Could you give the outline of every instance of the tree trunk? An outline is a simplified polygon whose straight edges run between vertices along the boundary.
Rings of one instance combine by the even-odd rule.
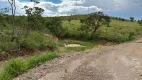
[[[92,37],[91,38],[93,39],[95,34],[99,27],[95,27],[93,32],[92,33]]]
[[[12,19],[11,17],[12,23],[12,41],[14,41],[15,28],[14,25],[15,25],[14,20],[16,7],[15,2],[15,0],[10,0],[12,1],[8,0],[9,4],[11,5],[12,11]]]

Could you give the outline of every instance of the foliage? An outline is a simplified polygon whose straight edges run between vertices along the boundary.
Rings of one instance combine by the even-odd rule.
[[[4,67],[2,72],[0,72],[0,80],[13,80],[11,79],[27,71],[28,70],[38,66],[46,62],[47,61],[48,61],[57,57],[58,57],[58,55],[53,53],[51,54],[46,54],[38,55],[31,57],[28,59],[24,61],[17,59],[12,60],[8,61],[8,62]]]
[[[30,34],[28,38],[22,38],[20,42],[21,48],[29,50],[33,50],[46,49],[53,50],[53,51],[57,49],[57,45],[58,46],[56,41],[50,38],[47,38],[43,36],[43,35],[36,32],[34,32]]]
[[[108,15],[103,14],[103,12],[95,12],[91,14],[90,14],[88,18],[84,20],[79,21],[83,24],[82,25],[80,29],[84,34],[92,33],[92,39],[98,29],[102,26],[110,23],[110,17],[106,16]]]
[[[130,17],[130,21],[133,22],[134,22],[135,18],[134,20],[134,17]]]
[[[15,41],[11,41],[11,36],[8,35],[11,33],[3,34],[4,33],[0,34],[1,39],[0,37],[0,52],[10,52],[14,50],[14,51],[18,51],[19,49],[24,50],[22,49],[27,50],[41,50],[39,49],[45,50],[49,50],[53,51],[58,49],[58,42],[53,39],[49,37],[47,38],[43,36],[44,35],[37,32],[31,32],[29,36],[30,37],[25,38],[25,37],[21,35],[20,37],[16,37],[15,39],[16,39]]]
[[[44,9],[37,7],[29,8],[28,6],[24,6],[25,11],[26,11],[27,16],[27,20],[28,24],[27,22],[28,28],[28,29],[37,30],[39,30],[43,28],[44,27],[43,23],[44,25],[44,19],[41,15],[43,14],[44,10]]]
[[[142,24],[142,20],[138,20],[138,22],[141,26]]]
[[[3,72],[0,73],[0,80],[11,80],[12,78],[17,76],[21,74],[26,71],[26,68],[24,67],[26,67],[23,63],[22,61],[18,60],[11,60],[7,63],[8,64],[4,66]]]
[[[37,55],[30,58],[29,58],[26,62],[27,69],[31,69],[40,65],[46,62],[47,61],[48,61],[57,57],[59,55],[55,54],[45,54],[41,55]]]
[[[97,38],[100,39],[101,39],[114,42],[124,42],[132,40],[136,38],[136,36],[138,33],[140,29],[140,27],[137,23],[131,22],[121,22],[120,24],[120,22],[116,20],[112,20],[111,24],[110,22],[110,27],[104,26],[100,28],[96,34],[97,34]]]
[[[139,24],[135,22],[125,21],[120,21],[115,19],[111,19],[110,25],[109,27],[106,25],[101,26],[98,30],[97,30],[95,39],[100,40],[98,39],[108,40],[106,41],[120,42],[124,42],[135,39],[137,34],[139,33],[141,29],[140,28]],[[69,38],[80,40],[84,39],[85,38],[91,37],[91,33],[85,34],[83,36],[82,31],[78,30],[79,28],[80,30],[81,24],[79,21],[80,20],[72,20],[71,22],[71,26],[67,21],[63,21],[63,26],[66,30],[66,27],[68,27]],[[85,36],[87,37],[82,37]]]
[[[56,17],[54,18],[53,18],[49,20],[46,22],[46,26],[50,31],[51,32],[58,37],[62,37],[60,36],[64,35],[65,31],[62,26],[62,22],[61,18]]]
[[[5,32],[0,32],[0,52],[4,51],[7,52],[14,50],[18,48],[18,46],[16,42],[11,41],[11,33],[7,31],[3,31]]]

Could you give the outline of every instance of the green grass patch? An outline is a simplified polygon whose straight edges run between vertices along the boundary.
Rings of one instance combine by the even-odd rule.
[[[2,71],[1,73],[0,71],[0,80],[11,80],[15,77],[16,77],[21,74],[29,70],[30,69],[31,69],[40,65],[46,62],[47,61],[48,61],[57,57],[58,57],[58,54],[53,53],[51,54],[46,54],[38,55],[31,57],[24,61],[19,59],[15,59],[8,61],[8,62],[4,67]]]
[[[46,62],[47,61],[48,61],[57,57],[57,54],[45,54],[41,55],[37,55],[32,57],[28,59],[25,63],[27,67],[27,69],[31,69],[40,65]]]
[[[93,40],[95,39],[100,40],[104,40],[114,42],[123,42],[130,41],[136,39],[137,35],[141,32],[140,25],[136,22],[125,21],[121,21],[113,19],[112,19],[109,27],[105,26],[100,27],[100,29],[98,29],[95,35],[92,36],[95,36]],[[68,33],[68,37],[72,39],[83,40],[85,39],[85,40],[91,39],[90,38],[91,33],[86,34],[82,34],[81,30],[78,29],[81,27],[81,24],[79,20],[73,20],[69,23],[68,21],[63,21],[63,26],[66,30],[67,28]],[[86,39],[84,38],[88,38]]]

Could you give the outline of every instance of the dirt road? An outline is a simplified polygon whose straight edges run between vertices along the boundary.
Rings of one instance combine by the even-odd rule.
[[[86,53],[85,52],[81,52],[73,54],[68,54],[64,56],[53,60],[46,63],[47,64],[41,65],[41,66],[31,70],[28,72],[14,79],[15,80],[142,80],[142,39],[140,40],[128,43],[121,44],[114,46],[109,46],[101,48],[93,49]]]

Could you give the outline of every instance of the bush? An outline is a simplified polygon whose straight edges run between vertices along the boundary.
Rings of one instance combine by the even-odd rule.
[[[2,51],[9,52],[9,51],[18,49],[18,45],[14,42],[2,42],[4,43],[0,43],[0,50]]]
[[[50,31],[51,32],[56,36],[58,37],[62,37],[63,34],[64,36],[65,31],[62,26],[62,22],[61,18],[57,17],[53,18],[51,20],[47,20],[46,25],[46,26]]]
[[[114,42],[124,42],[129,41],[135,39],[135,37],[138,31],[137,32],[138,27],[137,29],[133,27],[127,26],[121,26],[109,27],[105,27],[105,26],[101,28],[97,33],[97,38],[106,40]]]
[[[0,32],[0,52],[5,51],[5,52],[9,52],[9,51],[18,49],[18,46],[16,42],[12,42],[11,40],[11,36],[9,35],[11,35],[9,31],[3,31],[5,32]]]
[[[24,39],[26,38],[21,39],[20,42],[22,48],[29,50],[45,49],[56,50],[58,45],[57,46],[57,42],[54,40],[50,38],[45,38],[43,35],[36,32],[34,32],[30,34],[28,38]]]

